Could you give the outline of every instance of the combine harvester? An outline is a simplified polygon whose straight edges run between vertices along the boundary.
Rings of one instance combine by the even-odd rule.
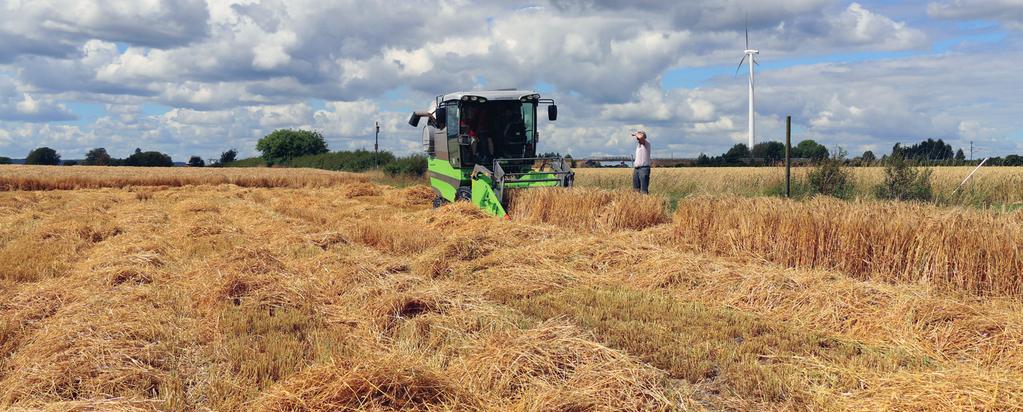
[[[432,187],[437,195],[433,207],[456,201],[471,201],[487,213],[500,217],[507,217],[506,211],[508,190],[541,187],[572,187],[575,174],[563,157],[537,157],[537,109],[539,105],[547,105],[548,119],[553,122],[557,117],[557,107],[552,99],[541,99],[539,94],[532,91],[503,89],[491,91],[457,92],[438,96],[429,111],[412,113],[409,124],[416,128],[424,117],[429,120],[423,131],[423,141],[428,157],[428,174]]]

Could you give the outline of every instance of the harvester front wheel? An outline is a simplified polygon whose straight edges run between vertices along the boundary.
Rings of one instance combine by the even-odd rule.
[[[461,187],[457,189],[455,196],[455,201],[472,201],[471,188],[467,187]]]
[[[438,208],[445,205],[449,202],[441,196],[437,195],[433,201],[433,206],[434,208]]]

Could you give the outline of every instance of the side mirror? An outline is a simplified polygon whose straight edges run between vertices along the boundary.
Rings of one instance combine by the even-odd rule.
[[[435,124],[438,129],[444,129],[446,121],[446,108],[441,107],[436,109],[434,113]]]
[[[418,127],[421,117],[419,114],[414,112],[411,116],[408,123],[413,127]]]
[[[548,106],[548,117],[550,121],[554,121],[557,120],[558,112],[556,104],[552,104]]]

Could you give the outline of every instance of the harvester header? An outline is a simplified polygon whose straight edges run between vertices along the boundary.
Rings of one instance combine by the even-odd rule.
[[[561,157],[537,157],[537,145],[539,141],[537,112],[539,106],[546,105],[548,121],[557,120],[557,107],[552,99],[544,99],[535,91],[503,89],[490,91],[456,92],[438,96],[427,111],[414,111],[408,123],[417,128],[422,118],[428,119],[423,131],[424,149],[429,157],[428,172],[431,185],[437,196],[434,202],[435,208],[453,201],[471,201],[489,214],[506,217],[506,205],[508,190],[558,186],[569,187],[573,185],[574,173],[566,160]]]

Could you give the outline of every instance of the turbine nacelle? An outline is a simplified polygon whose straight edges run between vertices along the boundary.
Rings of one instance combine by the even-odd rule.
[[[745,54],[750,55],[750,54],[754,55],[759,54],[759,50],[749,49],[748,49],[744,51]]]

